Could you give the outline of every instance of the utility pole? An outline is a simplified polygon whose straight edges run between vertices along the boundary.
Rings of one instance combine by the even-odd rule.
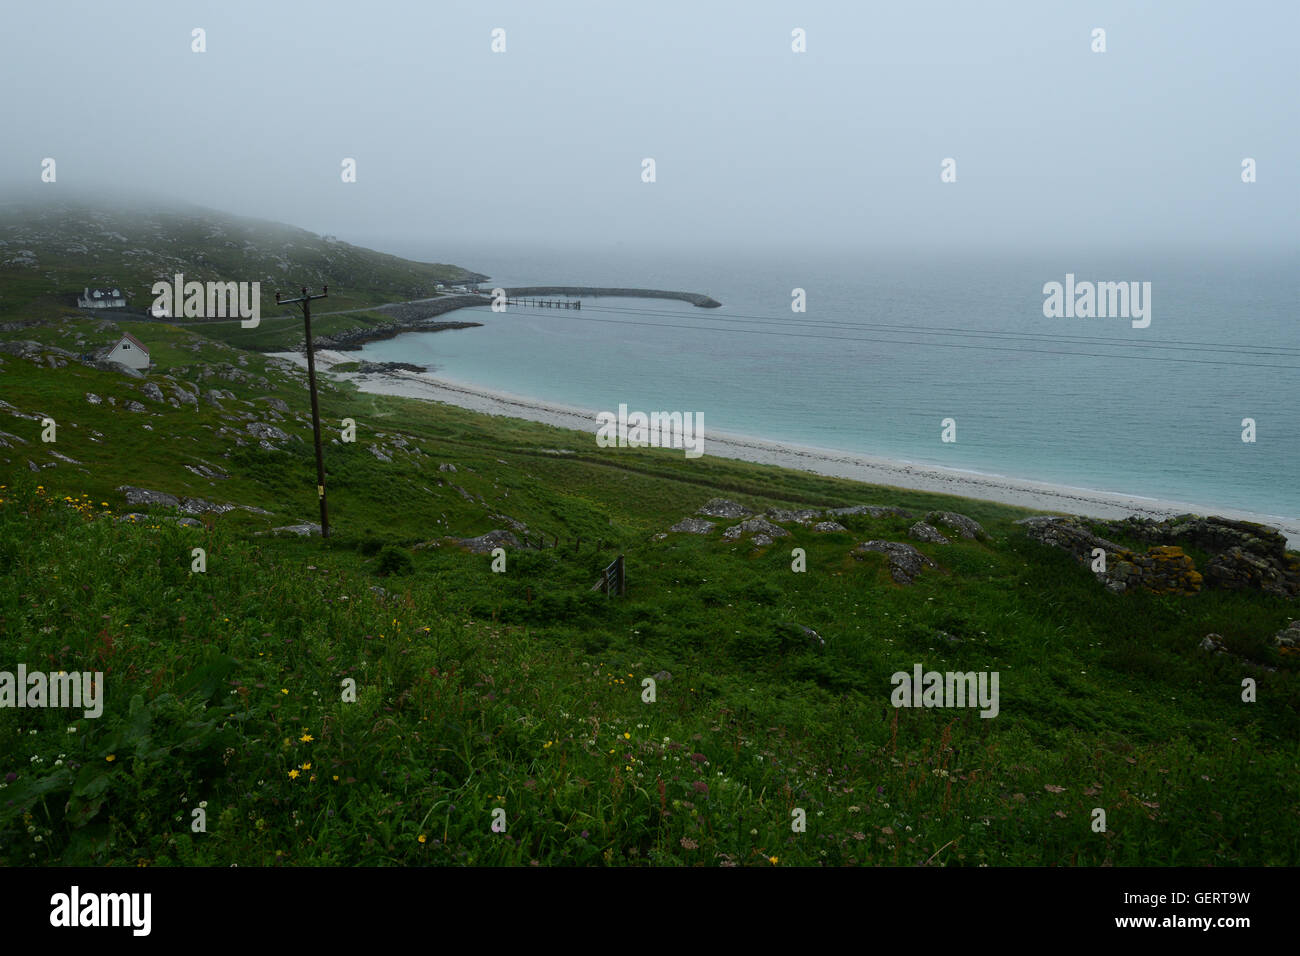
[[[306,287],[302,288],[300,297],[291,299],[282,299],[280,292],[276,293],[275,300],[278,305],[301,303],[305,326],[305,340],[313,422],[314,440],[318,482],[317,486],[320,508],[322,538],[328,538],[329,530],[326,497],[320,422],[315,373],[310,314],[310,300],[327,297],[328,286],[324,284],[322,294],[310,295]]]

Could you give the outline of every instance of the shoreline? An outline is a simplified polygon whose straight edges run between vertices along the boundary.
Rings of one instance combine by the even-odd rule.
[[[1290,548],[1300,547],[1300,518],[1264,514],[1030,480],[941,466],[925,465],[810,446],[772,442],[750,436],[711,432],[705,436],[706,454],[851,479],[868,484],[992,501],[1036,511],[1062,513],[1095,518],[1122,518],[1132,514],[1159,519],[1189,513],[1255,522],[1275,527],[1286,536]],[[595,435],[596,411],[526,397],[441,378],[426,372],[389,371],[377,373],[335,373],[339,378],[356,383],[362,392],[445,402],[475,412],[519,418]],[[334,365],[355,360],[337,351],[319,350],[315,356],[318,370],[329,371]],[[305,368],[305,357],[296,351],[267,354]]]

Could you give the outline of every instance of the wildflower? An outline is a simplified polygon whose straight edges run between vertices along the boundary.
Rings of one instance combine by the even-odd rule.
[[[286,689],[282,687],[281,692],[281,693],[286,695],[290,692]]]
[[[301,769],[306,770],[311,770],[311,764],[312,763],[309,762],[301,764]]]
[[[300,774],[299,770],[293,769],[288,772],[288,776],[292,779],[296,779]]]
[[[427,836],[421,833],[418,837],[418,842],[422,844],[426,842]]]
[[[339,776],[337,775],[333,775],[333,781],[337,782],[339,780]]]
[[[107,762],[113,762],[116,758],[116,754],[110,754],[105,757]]]
[[[623,735],[625,739],[630,739],[630,733],[625,731]]]
[[[769,862],[775,865],[779,862],[779,858],[776,856],[769,856]]]
[[[302,742],[313,742],[313,736],[307,733],[305,733],[298,739]]]

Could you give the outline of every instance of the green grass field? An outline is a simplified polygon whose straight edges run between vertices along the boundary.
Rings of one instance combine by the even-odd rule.
[[[164,376],[236,393],[220,405],[152,403],[126,375],[0,355],[0,397],[24,418],[0,406],[0,500],[0,669],[103,671],[107,687],[102,718],[67,710],[0,708],[0,859],[9,865],[529,864],[800,865],[1294,865],[1300,861],[1300,675],[1268,640],[1296,614],[1296,602],[1254,593],[1111,594],[1069,556],[1031,542],[1014,522],[1022,510],[669,451],[597,448],[591,435],[328,385],[322,391],[332,539],[258,534],[317,516],[307,394],[301,374],[187,328],[123,323],[151,348],[164,397],[174,393]],[[654,537],[716,495],[759,509],[881,504],[958,511],[983,523],[990,539],[917,546],[940,565],[909,586],[893,584],[882,556],[852,557],[854,545],[871,537],[905,541],[912,518],[845,517],[846,533],[819,534],[798,526],[767,549],[685,534]],[[894,709],[890,674],[914,668],[1000,673],[1000,714],[985,720],[973,709]],[[440,539],[503,528],[502,514],[561,542],[560,548],[508,550],[505,569]],[[204,517],[202,527],[178,527],[168,511],[126,506],[122,484],[264,509]],[[116,335],[87,319],[0,333],[79,351]],[[611,598],[589,589],[615,555],[625,554],[629,593]],[[296,436],[267,451],[245,430],[244,413]],[[1219,633],[1235,656],[1205,655],[1197,646],[1207,632]],[[333,443],[346,417],[356,421],[356,443]],[[58,422],[56,443],[42,444],[40,417]],[[226,363],[246,382],[201,377]],[[643,680],[662,671],[654,702],[643,700]],[[203,463],[230,475],[210,480],[185,468]],[[1242,702],[1244,677],[1258,681],[1258,701]],[[793,547],[806,549],[806,572],[792,571]],[[193,572],[193,548],[205,550],[206,571]],[[1106,832],[1093,830],[1094,809],[1106,811]],[[268,398],[290,405],[277,419]]]

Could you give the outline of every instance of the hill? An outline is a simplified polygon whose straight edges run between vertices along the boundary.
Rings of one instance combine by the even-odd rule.
[[[114,285],[130,294],[129,308],[143,315],[152,303],[151,286],[158,280],[169,281],[179,272],[188,280],[261,282],[263,316],[275,315],[274,292],[330,285],[330,311],[435,296],[438,282],[479,281],[487,277],[453,265],[420,263],[366,249],[290,226],[169,201],[101,198],[66,198],[62,187],[55,198],[12,197],[0,204],[0,319],[47,317],[76,311],[76,297],[87,287]]]

